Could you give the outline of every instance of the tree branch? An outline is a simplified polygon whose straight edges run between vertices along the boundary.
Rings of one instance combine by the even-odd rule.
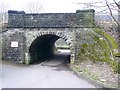
[[[42,9],[42,5],[40,3],[36,2],[31,2],[27,3],[27,8],[28,12],[33,13],[39,13]]]
[[[120,4],[119,4],[114,0],[113,0],[115,4],[116,4],[119,9],[120,9]]]
[[[118,26],[119,28],[120,26],[119,22],[115,19],[115,18],[109,5],[107,1],[108,0],[105,0],[105,2],[109,10],[111,16]]]

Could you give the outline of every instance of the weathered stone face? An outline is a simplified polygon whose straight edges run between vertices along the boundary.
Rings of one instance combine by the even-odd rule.
[[[63,28],[63,27],[67,28],[74,27],[93,27],[94,25],[94,10],[90,9],[92,10],[77,10],[76,13],[52,13],[36,14],[25,14],[24,12],[10,11],[9,12],[8,16],[9,20],[8,23],[8,27],[15,28],[52,28],[50,27],[54,28],[52,27],[57,28]]]
[[[3,41],[2,45],[3,43],[2,51],[3,49],[3,54],[2,52],[3,57],[5,60],[9,60],[18,61],[18,62],[23,60],[24,58],[24,33],[22,32],[16,32],[12,30],[9,32],[9,31],[5,33],[3,33],[3,40],[1,41]]]
[[[61,38],[69,45],[71,53],[70,58],[72,63],[74,60],[78,60],[78,53],[82,44],[87,43],[92,43],[94,42],[91,36],[94,35],[94,31],[93,33],[92,28],[79,28],[75,29],[67,28],[42,28],[40,29],[31,29],[33,30],[25,29],[17,29],[17,32],[16,29],[11,29],[3,34],[3,58],[6,60],[16,61],[18,62],[25,63],[25,62],[29,63],[33,63],[40,59],[43,60],[51,55],[53,55],[54,49],[54,44],[57,39]],[[18,43],[18,45],[15,44]],[[13,42],[13,46],[12,44]]]

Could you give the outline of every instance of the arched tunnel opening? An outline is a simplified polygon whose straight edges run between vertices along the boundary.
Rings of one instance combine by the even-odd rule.
[[[70,48],[68,52],[67,50],[67,54],[65,50],[61,50],[61,49],[56,47],[55,42],[60,39],[61,39],[61,37],[54,35],[50,34],[48,35],[43,35],[35,39],[31,45],[29,49],[30,59],[30,64],[40,63],[45,61],[49,60],[54,57],[57,59],[64,59],[64,62],[67,64],[71,63],[70,62]],[[65,43],[65,40],[64,41]]]

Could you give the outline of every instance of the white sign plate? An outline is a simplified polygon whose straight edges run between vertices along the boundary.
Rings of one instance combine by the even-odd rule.
[[[16,41],[12,41],[11,43],[11,47],[18,47],[18,42]]]

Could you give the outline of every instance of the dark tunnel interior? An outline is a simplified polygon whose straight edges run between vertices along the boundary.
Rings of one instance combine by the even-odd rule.
[[[30,59],[30,64],[38,63],[42,62],[51,57],[54,56],[55,42],[61,37],[59,37],[55,35],[43,35],[34,40],[29,49]]]

